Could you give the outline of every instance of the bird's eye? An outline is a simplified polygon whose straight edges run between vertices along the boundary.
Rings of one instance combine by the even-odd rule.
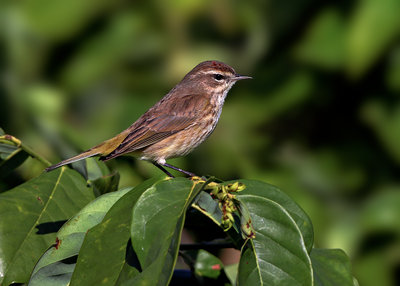
[[[222,80],[223,79],[223,75],[219,74],[214,74],[214,78],[218,81]]]

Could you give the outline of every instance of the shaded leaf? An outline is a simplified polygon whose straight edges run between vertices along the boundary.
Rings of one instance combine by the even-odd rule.
[[[2,285],[7,285],[13,282],[26,283],[36,262],[45,250],[56,241],[56,233],[63,223],[94,199],[92,188],[88,187],[86,181],[76,172],[64,167],[49,173],[45,173],[15,188],[0,195],[0,228],[2,232],[0,239],[0,245],[6,245],[0,253],[0,273],[3,273]]]
[[[347,285],[349,286],[353,286],[353,278],[350,260],[343,250],[337,249],[315,249],[314,247],[310,255],[312,263],[314,278],[314,285],[319,286],[328,286],[332,285],[343,286]]]
[[[28,153],[22,150],[15,147],[15,151],[11,153],[4,153],[0,151],[0,179],[3,179],[15,169],[19,166],[29,157]],[[5,149],[4,147],[3,150]]]
[[[196,259],[196,261],[194,266],[195,270],[195,274],[200,276],[217,279],[221,273],[221,271],[224,267],[224,266],[220,260],[215,256],[208,252],[204,250],[200,249],[197,254]]]
[[[120,178],[120,174],[116,171],[115,172],[111,174],[105,175],[93,181],[93,185],[100,194],[103,194],[116,191],[118,188]]]
[[[69,285],[76,264],[76,260],[78,255],[87,231],[99,223],[117,200],[133,188],[126,188],[119,191],[104,195],[96,199],[90,203],[74,216],[61,228],[57,234],[57,244],[50,247],[42,256],[37,263],[32,273],[29,281],[29,285]]]
[[[126,194],[115,203],[100,223],[89,231],[86,235],[80,251],[75,270],[71,280],[71,285],[109,285],[114,285],[118,279],[120,284],[125,280],[133,277],[138,274],[138,267],[140,270],[140,265],[135,265],[135,256],[133,251],[130,251],[130,230],[132,209],[141,195],[155,184],[161,181],[170,179],[167,177],[161,177],[148,180],[140,184]]]
[[[213,199],[209,193],[202,191],[197,196],[193,202],[192,207],[198,210],[203,214],[210,218],[213,222],[219,226],[221,226],[222,216],[222,212],[217,201]],[[232,227],[227,232],[239,250],[243,246],[244,240],[241,233],[241,222],[239,217],[233,212],[233,217],[235,218],[235,222]]]

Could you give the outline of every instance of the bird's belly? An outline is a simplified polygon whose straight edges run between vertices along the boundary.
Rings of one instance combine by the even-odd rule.
[[[160,163],[164,163],[166,159],[179,157],[184,156],[188,154],[205,140],[212,132],[216,126],[216,122],[206,122],[212,124],[197,124],[191,127],[173,135],[159,142],[149,146],[143,149],[142,152],[141,160],[154,161]]]

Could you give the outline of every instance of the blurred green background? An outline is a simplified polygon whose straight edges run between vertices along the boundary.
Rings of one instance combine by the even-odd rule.
[[[254,80],[238,82],[229,93],[219,124],[212,136],[190,155],[168,162],[198,174],[211,174],[223,180],[242,178],[257,179],[276,185],[299,203],[314,222],[316,246],[322,248],[341,248],[350,256],[359,285],[400,285],[400,249],[400,0],[326,1],[308,0],[186,1],[34,0],[29,1],[3,1],[0,5],[0,77],[0,126],[8,134],[14,135],[53,163],[112,137],[126,128],[173,87],[198,63],[205,60],[220,60],[230,65],[240,74],[252,76]],[[120,187],[135,185],[162,172],[150,164],[126,157],[108,161],[109,167],[122,173]],[[29,159],[0,184],[0,193],[42,173],[44,166],[34,159]]]

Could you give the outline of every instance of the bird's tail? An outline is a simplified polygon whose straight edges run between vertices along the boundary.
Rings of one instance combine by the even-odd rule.
[[[124,139],[126,138],[130,131],[130,127],[116,136],[97,145],[88,150],[81,153],[71,158],[67,159],[45,169],[44,172],[48,172],[65,165],[81,160],[86,158],[100,155],[101,156],[105,156],[111,153],[115,148],[119,146]]]
[[[62,166],[81,160],[87,158],[95,156],[100,154],[102,152],[99,152],[97,148],[92,148],[79,154],[73,157],[62,161],[45,169],[44,172],[49,172]]]

